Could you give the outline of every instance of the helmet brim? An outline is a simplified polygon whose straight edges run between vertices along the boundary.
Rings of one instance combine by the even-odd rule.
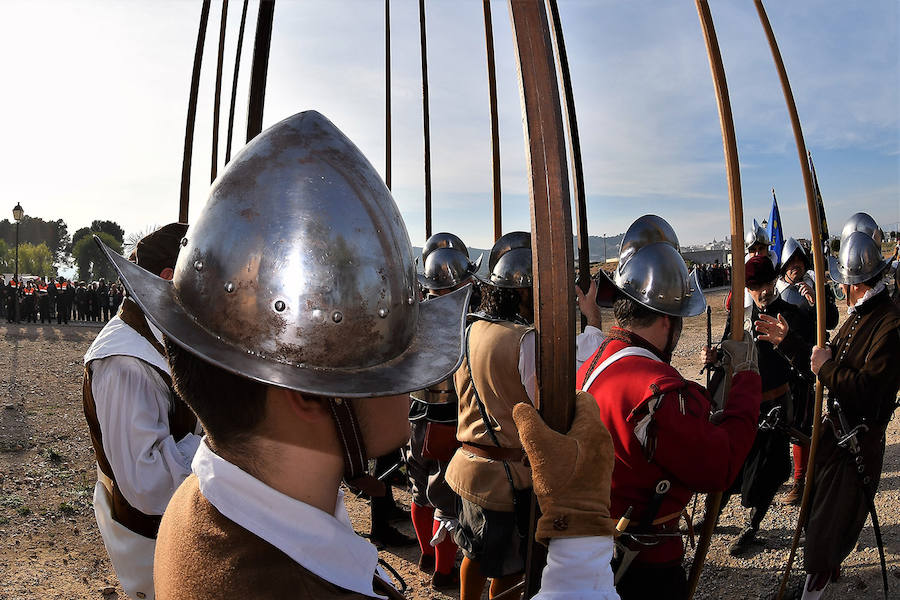
[[[373,366],[342,369],[284,363],[251,354],[201,327],[179,302],[176,288],[173,283],[150,273],[113,251],[95,236],[95,241],[116,270],[129,294],[146,316],[168,339],[204,360],[229,372],[263,383],[318,396],[352,398],[396,395],[426,388],[443,380],[459,367],[463,357],[464,318],[472,289],[469,285],[451,293],[420,304],[416,329],[410,344],[401,354],[386,362]]]
[[[880,266],[871,273],[856,276],[850,275],[845,275],[842,270],[839,260],[833,255],[828,255],[828,264],[829,276],[831,280],[839,284],[851,285],[862,283],[874,278],[883,273],[890,263],[883,259]]]

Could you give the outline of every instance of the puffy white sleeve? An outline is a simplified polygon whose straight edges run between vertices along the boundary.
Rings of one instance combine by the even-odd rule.
[[[531,330],[524,335],[520,341],[518,368],[522,384],[525,389],[533,405],[535,401],[536,379],[536,330]],[[537,405],[536,408],[541,409]]]
[[[160,375],[149,365],[133,357],[117,355],[93,361],[91,365],[92,375],[92,392],[102,435],[103,448],[115,476],[116,484],[131,505],[145,514],[162,515],[175,490],[191,472],[191,462],[201,438],[190,433],[180,440],[175,440],[170,432],[168,416],[170,403],[169,389]]]
[[[601,330],[593,326],[588,325],[583,332],[576,337],[576,363],[575,368],[577,373],[583,363],[590,359],[604,341],[606,336]]]
[[[547,563],[543,571],[541,588],[535,598],[542,600],[619,600],[619,596],[615,590],[612,570],[610,566],[613,549],[613,541],[611,536],[597,536],[593,537],[556,538],[550,540]]]

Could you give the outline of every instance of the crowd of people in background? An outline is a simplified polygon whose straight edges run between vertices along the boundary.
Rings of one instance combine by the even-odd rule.
[[[5,317],[7,322],[48,323],[67,324],[71,321],[105,323],[116,313],[124,298],[124,289],[118,282],[109,284],[102,278],[96,281],[72,281],[62,277],[55,279],[44,277],[24,279],[19,283],[12,277],[8,282],[0,275],[0,318]]]
[[[731,265],[720,264],[717,259],[714,263],[703,263],[695,265],[698,275],[700,286],[704,289],[731,285]]]

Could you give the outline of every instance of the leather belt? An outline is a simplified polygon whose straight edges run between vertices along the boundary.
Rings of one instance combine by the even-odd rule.
[[[763,392],[761,397],[762,402],[768,402],[777,399],[786,394],[789,393],[789,385],[785,383],[781,385],[769,390]]]
[[[494,460],[512,462],[525,462],[525,451],[521,448],[510,448],[491,446],[473,443],[463,442],[462,448],[474,455],[483,458]]]

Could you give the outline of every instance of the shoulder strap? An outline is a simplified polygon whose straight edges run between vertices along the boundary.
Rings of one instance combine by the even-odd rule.
[[[587,376],[583,383],[582,390],[586,392],[595,380],[603,371],[614,363],[623,358],[631,356],[640,356],[651,359],[658,362],[662,362],[655,354],[646,349],[635,346],[629,346],[615,353],[604,361]]]

